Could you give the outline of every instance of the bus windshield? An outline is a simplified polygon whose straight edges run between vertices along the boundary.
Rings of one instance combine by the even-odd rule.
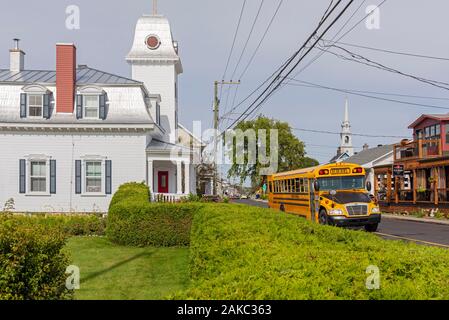
[[[318,179],[320,186],[320,191],[340,190],[359,189],[364,189],[365,181],[365,176],[340,176],[338,177],[332,177],[322,178]]]

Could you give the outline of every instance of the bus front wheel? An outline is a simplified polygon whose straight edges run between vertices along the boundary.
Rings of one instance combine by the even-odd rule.
[[[368,232],[376,232],[378,228],[378,223],[373,223],[375,224],[371,224],[365,225],[365,230]]]
[[[327,210],[321,209],[319,213],[319,223],[322,225],[327,225],[328,223],[328,219],[326,211]]]
[[[281,204],[280,207],[280,211],[285,212],[285,209],[284,204]]]

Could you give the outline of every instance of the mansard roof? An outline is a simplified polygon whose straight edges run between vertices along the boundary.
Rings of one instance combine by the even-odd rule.
[[[79,65],[76,71],[76,81],[77,85],[86,85],[90,84],[101,85],[142,85],[142,83],[125,77],[98,70],[84,65]],[[25,70],[18,72],[12,72],[8,69],[0,69],[0,84],[29,84],[33,83],[54,84],[56,83],[56,71],[48,70]]]

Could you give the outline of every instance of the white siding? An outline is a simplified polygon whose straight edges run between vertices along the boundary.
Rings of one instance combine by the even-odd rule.
[[[133,79],[143,82],[148,89],[153,94],[160,94],[161,96],[160,110],[161,116],[161,125],[166,130],[166,134],[164,140],[173,143],[177,142],[176,132],[175,111],[177,102],[175,98],[175,86],[177,75],[176,77],[175,66],[172,64],[136,64],[132,66],[132,71]],[[154,108],[151,111],[154,119]]]
[[[132,181],[141,182],[146,181],[146,157],[145,150],[147,138],[145,134],[92,134],[40,133],[0,133],[0,207],[10,198],[14,198],[16,211],[27,212],[66,212],[71,211],[80,212],[107,211],[112,195],[96,196],[91,197],[75,194],[75,173],[74,165],[75,161],[87,156],[100,156],[112,161],[112,193],[114,193],[121,184]],[[19,193],[19,159],[24,159],[29,155],[36,155],[36,154],[48,156],[57,161],[57,193],[49,196],[32,196]]]

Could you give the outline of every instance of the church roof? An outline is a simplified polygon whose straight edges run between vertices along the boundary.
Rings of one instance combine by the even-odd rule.
[[[102,71],[86,66],[79,65],[76,71],[76,81],[77,85],[85,85],[89,84],[102,85],[140,85],[143,83],[128,78]],[[25,70],[18,72],[12,72],[8,69],[0,69],[0,83],[9,84],[29,84],[33,83],[56,84],[56,71],[46,70]]]
[[[345,162],[353,163],[363,165],[369,163],[378,159],[388,154],[393,152],[393,145],[383,145],[377,147],[364,150],[346,159]]]

